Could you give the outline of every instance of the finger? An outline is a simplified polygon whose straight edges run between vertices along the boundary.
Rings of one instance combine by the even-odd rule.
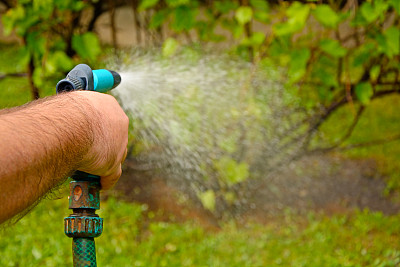
[[[125,162],[127,155],[128,152],[127,147],[126,149],[123,156],[121,163],[121,164]]]
[[[112,188],[121,176],[122,172],[121,164],[119,164],[119,166],[116,171],[112,174],[107,176],[102,176],[101,179],[101,184],[102,190],[107,190]]]

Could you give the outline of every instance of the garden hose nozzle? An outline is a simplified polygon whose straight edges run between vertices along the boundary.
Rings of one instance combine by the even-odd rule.
[[[68,73],[66,78],[61,80],[57,83],[56,88],[57,93],[72,91],[77,90],[84,90],[95,91],[104,93],[114,88],[119,85],[121,81],[121,77],[117,72],[104,69],[92,70],[88,65],[84,64],[80,64],[75,67]]]
[[[73,243],[72,247],[73,253],[73,261],[74,267],[92,266],[97,266],[96,259],[95,243],[94,238],[101,235],[103,228],[103,219],[98,216],[95,211],[100,208],[100,177],[95,175],[79,171],[76,171],[71,177],[74,181],[70,182],[69,208],[74,212],[68,217],[64,218],[64,230],[66,235],[73,238]],[[79,64],[68,73],[66,78],[58,82],[56,88],[57,93],[79,90],[87,90],[101,92],[106,92],[118,86],[121,81],[120,75],[116,72],[103,69],[97,70],[93,70],[87,65],[83,64]]]

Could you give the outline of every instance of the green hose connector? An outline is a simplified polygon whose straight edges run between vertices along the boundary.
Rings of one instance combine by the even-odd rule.
[[[73,243],[72,247],[73,253],[73,267],[88,267],[97,266],[96,261],[95,243],[94,238],[101,235],[103,228],[103,219],[96,215],[95,211],[100,208],[100,186],[99,177],[94,175],[93,175],[78,171],[72,177],[75,181],[70,182],[69,208],[73,210],[73,214],[68,217],[64,218],[64,231],[67,236],[73,238]]]

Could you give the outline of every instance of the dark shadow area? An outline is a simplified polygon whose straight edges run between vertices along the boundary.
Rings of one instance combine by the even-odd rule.
[[[259,181],[252,181],[246,194],[248,196],[236,216],[242,220],[255,220],[261,222],[267,222],[272,216],[280,216],[288,209],[299,214],[305,214],[310,211],[321,211],[327,214],[348,213],[358,209],[368,209],[372,211],[379,211],[387,215],[399,213],[400,205],[392,200],[395,196],[385,196],[384,191],[386,186],[383,176],[378,173],[375,163],[371,160],[353,160],[330,156],[304,158],[295,164],[290,164],[287,168],[270,178]],[[160,176],[154,175],[153,170],[137,170],[134,159],[128,159],[125,165],[125,169],[121,178],[114,190],[117,195],[125,200],[147,204],[150,211],[158,211],[162,220],[184,221],[193,219],[205,226],[211,228],[218,227],[218,222],[213,214],[191,200],[180,191],[179,185],[173,185]]]

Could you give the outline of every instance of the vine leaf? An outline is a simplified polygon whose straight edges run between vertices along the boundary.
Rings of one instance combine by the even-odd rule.
[[[294,83],[298,81],[305,75],[307,63],[310,58],[311,54],[310,50],[307,48],[301,48],[303,49],[298,49],[291,52],[290,59],[291,57],[288,73],[290,77],[290,82]]]
[[[212,212],[215,211],[215,192],[212,190],[208,190],[203,192],[198,193],[198,196],[201,202],[204,207]]]
[[[239,24],[243,25],[251,21],[253,14],[253,9],[252,11],[251,7],[245,6],[241,6],[236,10],[235,17]]]
[[[361,103],[361,104],[365,105],[369,104],[370,101],[372,96],[373,96],[373,90],[372,85],[368,82],[364,82],[356,85],[355,89],[355,93],[357,97],[357,98]]]
[[[98,56],[101,52],[100,44],[97,35],[91,32],[89,32],[79,35],[74,35],[72,39],[72,46],[74,50],[78,53],[78,55],[85,59],[93,60],[97,59]]]
[[[144,10],[152,7],[156,5],[159,1],[160,0],[142,0],[139,6],[139,10]]]
[[[164,57],[169,57],[176,53],[177,48],[178,50],[179,45],[178,41],[176,39],[169,37],[171,38],[166,39],[163,45],[162,49],[162,53]]]
[[[344,57],[347,54],[347,50],[343,47],[340,44],[337,40],[328,39],[324,39],[320,41],[319,46],[321,50],[330,55],[336,58]]]
[[[309,15],[310,8],[309,5],[305,5],[298,2],[294,2],[287,10],[286,14],[289,18],[287,22],[283,23],[279,23],[274,25],[274,31],[278,36],[282,36],[292,34],[299,31],[304,27]]]
[[[313,14],[320,23],[325,26],[331,28],[336,28],[339,22],[340,22],[340,18],[337,14],[330,6],[324,4],[322,5],[318,5]]]

